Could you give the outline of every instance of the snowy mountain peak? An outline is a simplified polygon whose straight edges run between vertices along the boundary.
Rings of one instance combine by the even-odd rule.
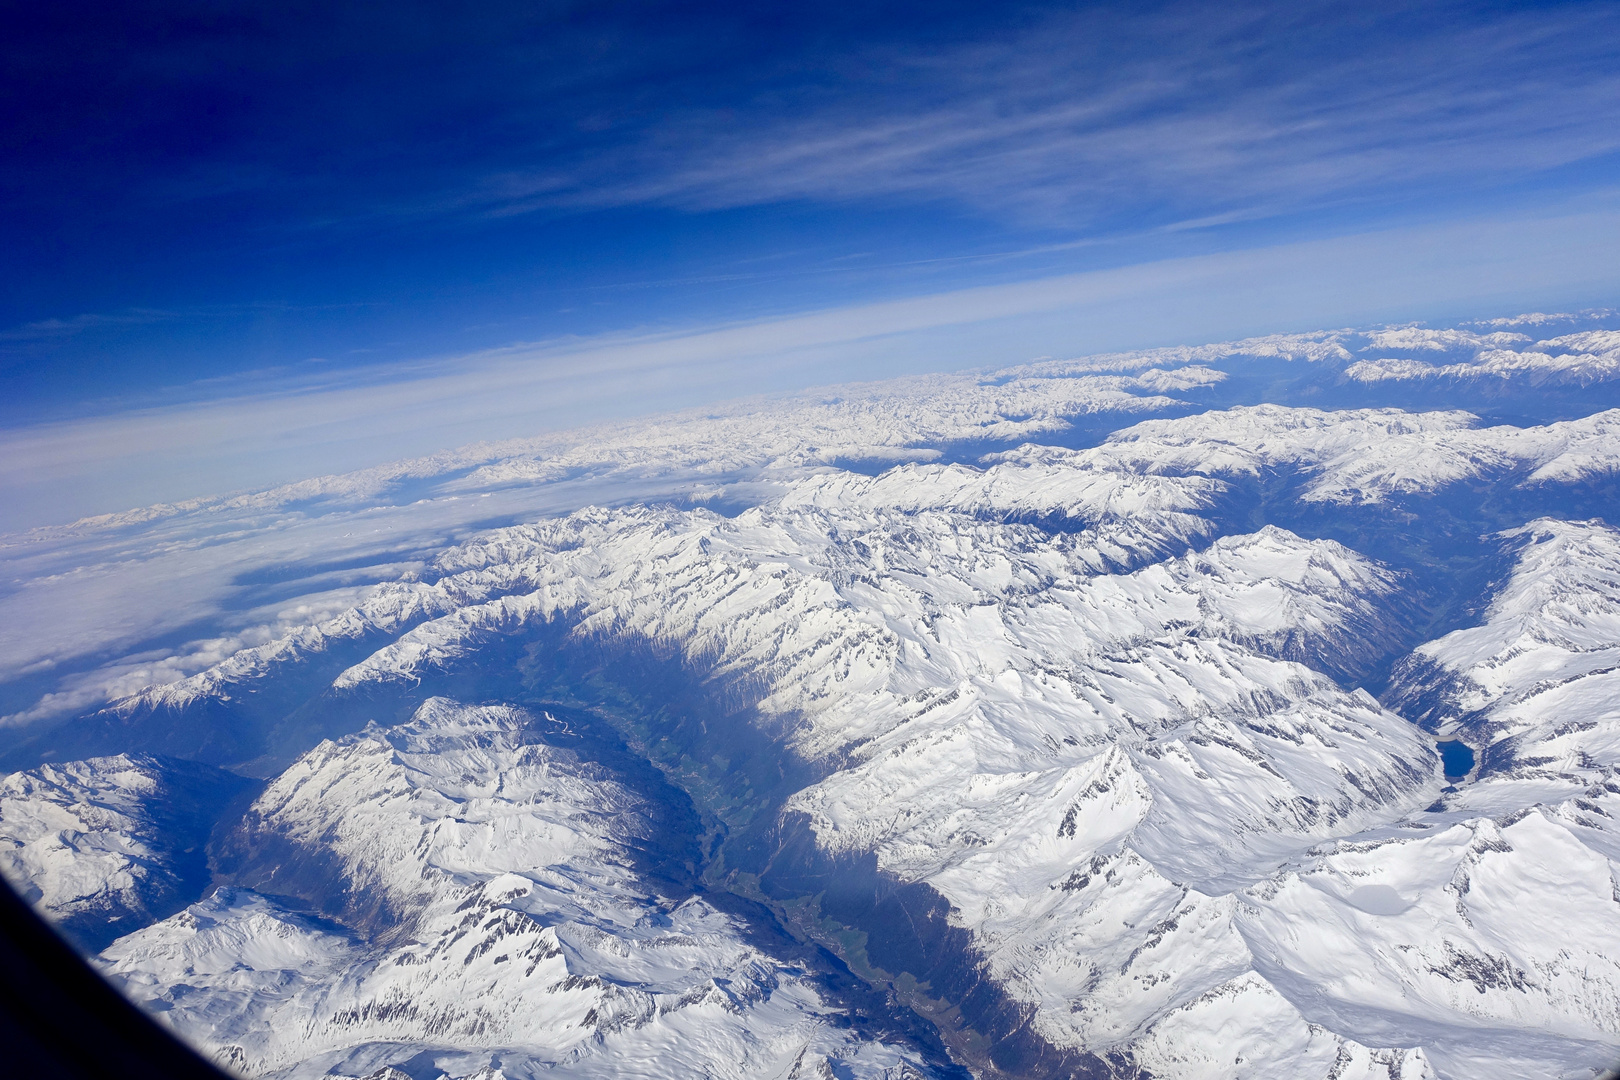
[[[237,874],[282,889],[319,884],[346,901],[325,905],[361,935],[296,912],[256,891],[224,888],[184,912],[123,938],[103,954],[109,972],[135,999],[161,1005],[163,1019],[242,1072],[281,1077],[364,1076],[429,1054],[452,1075],[533,1075],[554,1068],[582,1077],[733,1076],[785,1075],[805,1060],[841,1075],[887,1080],[904,1064],[922,1078],[933,1071],[909,1050],[863,1035],[803,967],[777,959],[751,943],[750,927],[695,896],[666,898],[636,874],[635,840],[648,838],[655,809],[601,767],[531,738],[545,720],[508,707],[472,707],[430,698],[406,724],[320,744],[267,788],[234,841],[250,858]],[[256,867],[278,838],[304,854]],[[210,1004],[225,995],[237,1003],[227,1018]],[[319,881],[287,872],[319,863]]]

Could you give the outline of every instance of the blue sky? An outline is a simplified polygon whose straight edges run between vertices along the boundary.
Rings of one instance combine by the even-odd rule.
[[[0,493],[12,503],[2,528],[361,465],[441,446],[742,393],[862,377],[1354,322],[1462,318],[1538,307],[1613,304],[1620,278],[1613,241],[1620,232],[1620,9],[1612,4],[828,4],[822,5],[161,3],[121,6],[69,2],[12,11],[1,42],[0,325]],[[366,408],[463,375],[471,389],[443,417]],[[284,411],[313,393],[348,435],[293,436]],[[175,435],[257,417],[262,444]],[[499,408],[474,404],[498,376],[530,387]],[[966,295],[982,299],[975,321],[951,313]]]

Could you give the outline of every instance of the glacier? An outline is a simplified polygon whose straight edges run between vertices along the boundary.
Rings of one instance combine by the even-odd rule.
[[[1595,1077],[1620,1061],[1620,537],[1613,520],[1620,455],[1620,340],[1612,311],[1463,325],[1328,331],[827,389],[437,456],[360,474],[100,518],[8,539],[1,693],[0,868],[133,998],[187,1039],[242,1075],[296,1078],[683,1075],[801,1077]],[[1467,777],[1447,777],[1435,747],[1453,739],[1475,752]]]

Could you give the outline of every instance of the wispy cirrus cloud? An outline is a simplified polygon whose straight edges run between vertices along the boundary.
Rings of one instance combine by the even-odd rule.
[[[548,207],[662,204],[702,211],[791,200],[935,200],[1048,227],[1263,216],[1420,189],[1444,179],[1477,188],[1620,151],[1620,74],[1611,63],[1620,35],[1620,13],[1607,6],[1578,6],[1477,18],[1411,20],[1317,4],[1291,8],[1163,9],[1145,16],[1103,10],[1056,15],[1001,38],[927,51],[875,48],[837,58],[818,78],[806,74],[724,107],[678,111],[574,160],[495,171],[455,201],[504,215]]]
[[[0,343],[23,343],[66,338],[86,333],[169,321],[178,317],[175,313],[152,309],[132,309],[123,311],[106,313],[83,313],[68,317],[40,320],[0,330]]]

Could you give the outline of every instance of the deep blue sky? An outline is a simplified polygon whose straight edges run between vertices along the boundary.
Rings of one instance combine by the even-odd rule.
[[[688,330],[1177,258],[1465,221],[1490,222],[1559,211],[1614,213],[1620,150],[1620,5],[1602,4],[1199,4],[833,3],[812,5],[167,3],[121,4],[7,3],[0,40],[0,428],[12,429],[211,395],[253,393],[318,372],[396,378],[398,365],[538,341]],[[1204,324],[1142,321],[1093,333],[1076,321],[1065,351],[1195,337]],[[1346,313],[1407,318],[1470,313],[1418,290],[1405,305],[1373,300]],[[1531,277],[1505,282],[1492,302],[1543,298]],[[1275,311],[1258,311],[1237,330],[1292,329]],[[1571,302],[1602,302],[1611,280],[1596,280]],[[814,364],[784,379],[819,382]]]

